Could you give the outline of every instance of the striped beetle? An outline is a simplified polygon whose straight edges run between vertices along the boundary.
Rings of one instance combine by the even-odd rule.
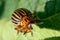
[[[22,32],[25,34],[28,32],[31,32],[32,33],[31,29],[32,30],[33,29],[31,23],[35,22],[34,21],[32,17],[32,13],[28,10],[24,8],[20,8],[16,10],[15,9],[14,13],[13,13],[11,18],[13,23],[17,25],[16,26],[15,30],[17,30],[17,33]]]

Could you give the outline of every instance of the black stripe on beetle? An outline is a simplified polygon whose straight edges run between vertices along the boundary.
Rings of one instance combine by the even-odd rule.
[[[20,17],[19,13],[16,12],[18,11],[14,11],[14,13]]]
[[[25,16],[21,13],[24,13],[20,10],[16,10],[17,13],[21,15],[20,16],[24,17]]]
[[[12,16],[17,19],[19,19],[15,14],[14,16],[15,12]]]
[[[17,21],[12,17],[10,18],[15,21]]]
[[[26,10],[21,8],[21,10],[20,8],[21,12],[23,12],[23,15],[26,16],[28,14],[23,10]]]
[[[31,16],[32,15],[30,11],[24,8],[25,9],[21,8],[22,11],[23,9],[24,13],[26,13],[27,16]]]

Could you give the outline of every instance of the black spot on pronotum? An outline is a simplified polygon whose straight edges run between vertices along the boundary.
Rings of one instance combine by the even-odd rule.
[[[24,20],[27,22],[27,19]]]

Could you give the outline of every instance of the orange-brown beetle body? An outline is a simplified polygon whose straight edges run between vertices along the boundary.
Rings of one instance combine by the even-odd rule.
[[[11,18],[13,23],[17,25],[16,26],[15,31],[16,29],[18,33],[21,32],[23,32],[25,34],[28,32],[33,32],[31,30],[33,29],[31,24],[33,21],[31,17],[31,12],[29,10],[22,8],[15,10],[14,13],[13,13]]]

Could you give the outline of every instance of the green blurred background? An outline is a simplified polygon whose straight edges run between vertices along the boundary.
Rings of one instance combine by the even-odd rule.
[[[60,40],[60,0],[0,0],[0,40]],[[33,35],[32,37],[30,33],[27,33],[26,36],[21,33],[19,34],[18,35],[14,29],[15,28],[14,24],[10,21],[12,20],[10,19],[12,14],[14,11],[15,10],[18,8],[25,8],[31,11],[32,13],[32,10],[36,10],[37,15],[44,23],[40,25],[32,24],[33,28]]]

